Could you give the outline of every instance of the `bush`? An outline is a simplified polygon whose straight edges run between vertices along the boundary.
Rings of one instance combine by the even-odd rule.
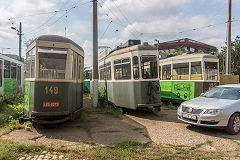
[[[8,118],[9,121],[16,120],[22,117],[24,117],[24,108],[22,104],[17,104],[19,105],[9,105],[10,113],[9,117]]]

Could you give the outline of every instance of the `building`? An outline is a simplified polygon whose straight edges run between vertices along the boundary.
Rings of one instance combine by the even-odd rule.
[[[176,51],[178,49],[183,49],[187,52],[198,52],[199,50],[206,51],[217,51],[217,48],[213,46],[200,42],[187,38],[182,39],[176,40],[164,42],[157,44],[154,45],[157,47],[158,47],[160,53],[163,57],[162,58],[167,56],[168,53],[172,53]]]

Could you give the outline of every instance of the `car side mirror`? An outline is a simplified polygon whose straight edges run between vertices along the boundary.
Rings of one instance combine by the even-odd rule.
[[[201,93],[200,96],[201,96],[205,93]]]

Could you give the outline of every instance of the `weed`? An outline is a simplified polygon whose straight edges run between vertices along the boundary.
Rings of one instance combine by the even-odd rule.
[[[30,145],[28,146],[20,144],[15,143],[8,140],[4,140],[0,139],[0,159],[4,159],[2,160],[9,159],[16,159],[18,155],[26,153],[37,152],[39,152],[46,149],[47,148],[43,145]]]
[[[135,128],[132,130],[136,131],[143,130],[145,128]]]
[[[174,105],[174,104],[170,102],[169,104],[165,103],[162,103],[162,107],[167,108],[173,110],[177,110],[178,109],[178,105]]]

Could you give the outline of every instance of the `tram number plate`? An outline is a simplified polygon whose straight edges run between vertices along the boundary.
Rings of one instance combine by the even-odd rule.
[[[197,116],[196,115],[188,114],[184,114],[181,116],[188,119],[197,120]]]
[[[43,107],[59,107],[59,102],[43,102]]]

